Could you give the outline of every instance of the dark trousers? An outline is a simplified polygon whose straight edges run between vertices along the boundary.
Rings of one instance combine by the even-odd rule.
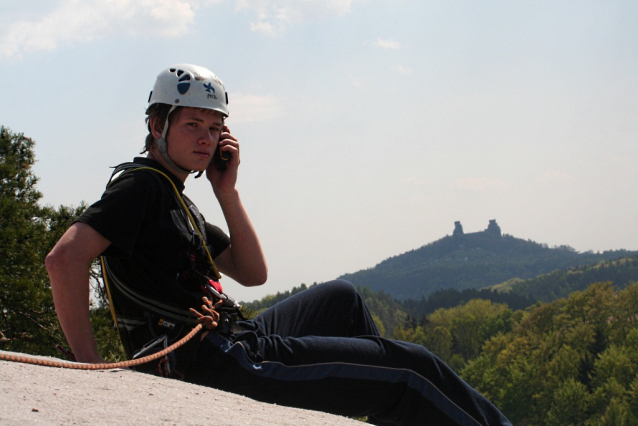
[[[423,346],[382,338],[361,298],[352,285],[344,281],[335,281],[315,286],[283,301],[250,321],[240,322],[248,330],[231,336],[223,336],[212,332],[201,342],[195,361],[187,370],[186,379],[191,382],[243,395],[264,402],[357,417],[368,416],[371,421],[380,424],[429,425],[512,425],[509,421],[489,402],[463,381],[445,364]]]

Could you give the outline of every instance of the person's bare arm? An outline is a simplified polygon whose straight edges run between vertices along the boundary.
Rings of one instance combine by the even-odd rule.
[[[50,278],[54,303],[57,315],[63,331],[74,354],[79,362],[98,363],[105,361],[99,355],[89,316],[89,270],[91,262],[97,258],[111,243],[90,226],[82,223],[74,223],[61,238],[46,258],[45,263]]]
[[[259,286],[267,281],[267,265],[256,233],[242,205],[239,194],[235,192],[222,199],[218,197],[228,225],[232,244],[218,256],[215,261],[220,271],[244,286]]]
[[[231,245],[214,260],[221,272],[229,276],[244,286],[257,286],[266,282],[268,273],[266,261],[256,232],[242,204],[236,185],[238,170],[240,159],[239,144],[228,128],[224,126],[219,144],[222,151],[232,155],[227,167],[224,171],[217,170],[214,164],[209,165],[206,173],[221,207],[228,226],[231,241]]]

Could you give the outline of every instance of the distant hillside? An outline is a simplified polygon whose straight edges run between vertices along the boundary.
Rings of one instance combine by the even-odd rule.
[[[566,297],[574,291],[584,291],[591,283],[610,281],[616,288],[621,289],[634,282],[638,282],[638,255],[619,259],[602,261],[597,264],[573,267],[566,269],[558,270],[529,279],[515,278],[489,288],[501,292],[506,292],[528,297],[545,302],[550,302],[557,299]]]
[[[374,267],[338,277],[351,281],[355,286],[368,287],[376,292],[381,290],[398,300],[419,299],[437,290],[479,288],[502,283],[513,278],[527,279],[556,270],[634,255],[638,255],[636,251],[619,250],[600,253],[587,252],[579,253],[569,246],[563,246],[551,248],[546,245],[503,234],[493,219],[485,231],[465,234],[460,223],[456,222],[453,234],[414,250],[385,260]]]
[[[529,279],[512,279],[500,284],[480,289],[457,289],[438,290],[425,297],[418,299],[407,299],[399,302],[383,291],[374,291],[369,288],[358,288],[380,331],[383,336],[398,338],[395,334],[398,326],[415,328],[418,321],[428,323],[424,318],[439,309],[450,309],[468,304],[472,300],[480,299],[496,304],[505,304],[512,311],[524,309],[539,301],[548,302],[567,297],[575,291],[583,291],[595,283],[612,282],[616,289],[621,290],[633,282],[638,282],[638,255],[601,262],[592,265],[580,266],[557,270]],[[252,317],[279,302],[317,284],[309,286],[303,284],[288,291],[268,296],[250,303],[244,303],[244,312],[248,317]]]
[[[492,287],[480,289],[470,289],[458,290],[454,289],[438,290],[425,297],[418,300],[414,299],[407,299],[401,302],[404,310],[414,319],[420,319],[425,315],[431,314],[438,309],[448,309],[466,304],[470,301],[476,299],[488,300],[495,304],[504,304],[513,311],[524,309],[536,303],[537,299],[511,291],[496,290]]]

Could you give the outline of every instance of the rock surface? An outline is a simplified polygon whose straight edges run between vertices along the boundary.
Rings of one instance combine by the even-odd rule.
[[[363,424],[354,420],[329,414],[262,403],[251,399],[210,388],[121,369],[93,371],[63,369],[4,361],[0,361],[0,424],[5,425],[137,425],[141,424],[156,425],[298,425],[311,426],[318,425],[343,426]]]

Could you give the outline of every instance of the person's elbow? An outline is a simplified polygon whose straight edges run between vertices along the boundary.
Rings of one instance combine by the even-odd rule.
[[[250,287],[254,287],[262,285],[266,283],[268,276],[268,271],[266,266],[264,265],[263,269],[251,275],[251,276],[243,286]]]
[[[51,278],[65,276],[77,270],[88,270],[92,261],[102,253],[110,244],[110,242],[89,226],[81,223],[75,223],[64,234],[45,258],[45,266]]]
[[[51,280],[52,288],[60,281],[54,278],[63,276],[69,272],[73,267],[73,263],[78,260],[70,253],[67,247],[60,244],[58,244],[51,250],[45,258],[45,267]]]
[[[265,263],[258,268],[253,269],[251,272],[241,279],[240,284],[246,287],[254,287],[262,285],[267,282],[268,274],[268,269]]]
[[[57,244],[47,255],[45,258],[45,266],[49,275],[55,275],[59,271],[66,269],[68,265],[68,255],[66,251]]]

